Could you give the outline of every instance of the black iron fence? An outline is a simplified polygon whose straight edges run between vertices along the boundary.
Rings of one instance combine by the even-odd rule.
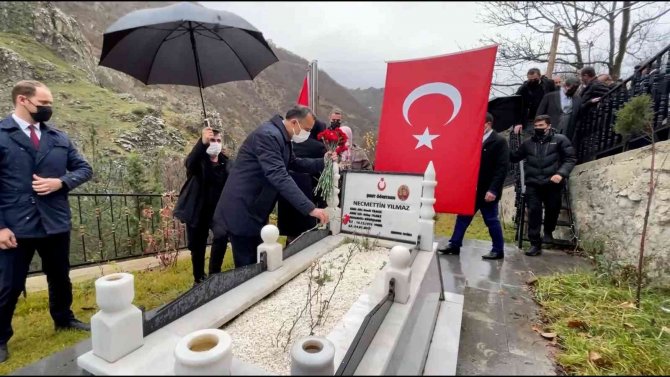
[[[166,250],[165,243],[147,244],[146,236],[147,230],[151,238],[165,227],[160,212],[165,209],[164,196],[157,194],[73,194],[69,195],[70,206],[72,213],[72,229],[70,255],[70,263],[72,268],[152,255]],[[177,225],[177,222],[171,222],[169,226],[175,228],[178,237],[172,237],[168,247],[186,248],[186,237],[182,225]],[[41,262],[36,253],[30,268],[30,274],[42,273]]]
[[[575,145],[577,149],[578,164],[621,153],[625,151],[642,147],[650,144],[650,140],[647,135],[640,135],[626,140],[614,132],[614,125],[616,121],[616,111],[629,101],[632,97],[644,94],[649,94],[653,102],[655,136],[657,141],[668,140],[670,129],[667,119],[668,115],[668,97],[670,93],[670,44],[655,56],[637,67],[634,74],[616,85],[602,97],[596,108],[585,114],[579,123],[575,137]]]

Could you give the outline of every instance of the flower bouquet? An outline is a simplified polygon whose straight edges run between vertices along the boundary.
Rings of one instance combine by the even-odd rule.
[[[347,136],[341,129],[337,128],[335,129],[328,129],[321,132],[317,135],[317,139],[323,141],[328,152],[335,153],[339,156],[349,148],[346,146]],[[324,200],[328,201],[332,193],[334,184],[333,159],[328,156],[325,160],[324,170],[320,176],[316,187],[313,194],[317,195],[320,191]]]

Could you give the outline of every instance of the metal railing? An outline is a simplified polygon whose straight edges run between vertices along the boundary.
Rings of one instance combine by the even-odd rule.
[[[586,162],[620,153],[625,151],[642,147],[650,144],[650,140],[645,134],[625,140],[614,132],[614,125],[616,121],[616,112],[633,97],[644,94],[649,94],[653,102],[654,119],[653,123],[657,141],[669,140],[670,126],[667,121],[668,111],[668,97],[670,93],[670,44],[653,57],[639,66],[634,74],[615,86],[602,96],[596,108],[591,110],[586,114],[582,114],[577,129],[574,142],[577,150],[578,163]]]
[[[72,268],[98,264],[152,255],[165,251],[165,247],[149,248],[142,236],[148,229],[153,235],[161,225],[160,212],[164,205],[163,195],[157,194],[94,194],[70,193],[69,199],[72,216],[72,228],[70,250],[70,264]],[[40,259],[36,256],[31,263],[29,274],[43,273]],[[171,246],[181,249],[186,247],[186,239],[185,232],[181,229],[178,242]]]

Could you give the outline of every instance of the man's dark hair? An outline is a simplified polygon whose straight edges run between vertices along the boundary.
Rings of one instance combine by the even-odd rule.
[[[491,113],[487,112],[486,115],[486,122],[489,122],[493,124],[493,119],[494,121],[493,115]]]
[[[541,121],[545,121],[547,125],[551,126],[551,119],[549,115],[539,115],[535,117],[534,122],[535,123]]]
[[[298,105],[296,105],[287,111],[285,118],[287,120],[292,119],[296,119],[301,120],[305,118],[310,114],[312,114],[313,115],[311,110],[307,107]]]
[[[532,68],[530,69],[529,69],[527,73],[528,75],[533,74],[541,75],[541,73],[540,69],[536,68]]]
[[[585,75],[592,78],[592,77],[596,77],[596,73],[594,68],[589,66],[582,68],[581,73],[581,75]]]
[[[212,129],[213,134],[216,135],[220,134],[221,132],[220,130],[216,129]]]
[[[564,86],[579,86],[580,82],[578,78],[573,76],[571,76],[567,78],[566,79],[564,82]]]

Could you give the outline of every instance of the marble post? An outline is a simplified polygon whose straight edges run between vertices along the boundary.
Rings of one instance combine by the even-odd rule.
[[[257,261],[260,262],[260,255],[262,252],[266,252],[267,260],[267,271],[273,271],[281,267],[283,263],[283,257],[282,246],[277,241],[279,237],[279,230],[275,225],[269,224],[263,227],[261,231],[261,237],[264,242],[257,247]]]
[[[325,375],[332,376],[334,373],[334,364],[335,348],[332,342],[324,337],[311,336],[296,340],[291,349],[291,375]]]
[[[410,267],[411,257],[410,252],[408,248],[404,246],[394,246],[390,251],[389,255],[390,259],[390,264],[386,271],[385,278],[385,292],[388,292],[391,279],[395,279],[395,295],[394,302],[405,304],[409,298],[411,278],[411,265]]]
[[[436,201],[435,196],[435,186],[437,185],[435,169],[431,160],[427,166],[422,183],[423,192],[422,192],[419,223],[420,231],[419,229],[420,241],[420,250],[429,251],[433,251],[435,216],[434,205]]]
[[[176,375],[231,375],[231,365],[233,356],[232,351],[232,339],[228,333],[219,329],[203,329],[191,333],[182,338],[175,347],[174,354],[175,358],[174,371]]]
[[[340,233],[341,229],[341,209],[339,206],[339,195],[340,191],[339,184],[340,174],[339,163],[333,162],[332,169],[333,167],[333,188],[329,199],[327,202],[327,206],[326,210],[330,218],[329,227],[332,235],[336,235]]]
[[[111,363],[116,361],[142,346],[144,341],[143,335],[142,312],[132,304],[134,297],[134,275],[126,273],[116,273],[98,278],[95,282],[96,296],[96,301],[100,311],[91,317],[91,325],[92,350],[93,354]]]

